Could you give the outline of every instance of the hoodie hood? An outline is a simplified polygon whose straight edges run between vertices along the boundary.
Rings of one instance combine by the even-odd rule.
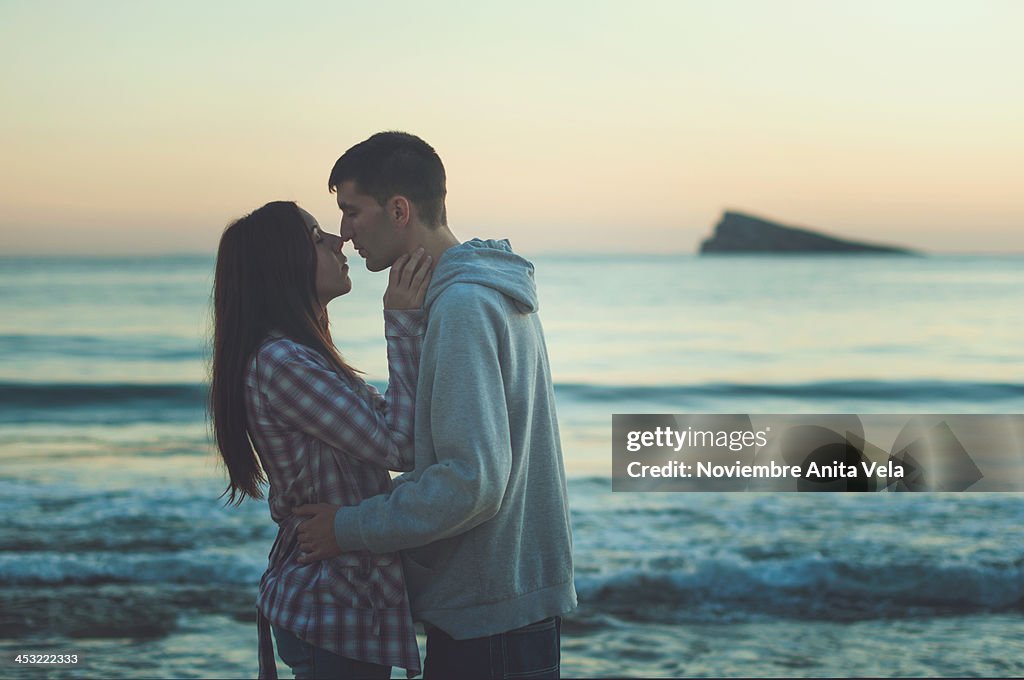
[[[489,240],[474,239],[445,250],[437,265],[425,297],[424,308],[428,313],[434,301],[451,285],[457,283],[470,283],[489,287],[512,299],[519,311],[523,313],[532,313],[538,311],[538,300],[534,276],[534,267],[532,263],[514,253],[508,240]]]

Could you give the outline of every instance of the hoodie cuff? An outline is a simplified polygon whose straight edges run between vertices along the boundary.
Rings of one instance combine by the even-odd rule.
[[[343,552],[359,550],[368,550],[362,538],[359,526],[358,506],[348,506],[339,508],[336,512],[334,520],[334,528],[335,538],[339,548]]]
[[[414,337],[423,335],[425,331],[425,314],[422,309],[398,310],[385,309],[384,313],[385,327],[385,336],[392,337]]]

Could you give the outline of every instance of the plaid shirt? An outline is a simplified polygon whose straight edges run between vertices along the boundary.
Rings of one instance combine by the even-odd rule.
[[[355,660],[406,668],[410,677],[420,672],[420,660],[400,558],[396,553],[346,552],[337,557],[307,565],[298,565],[297,527],[305,518],[293,516],[290,508],[307,503],[327,503],[348,506],[392,489],[388,470],[410,470],[413,466],[413,429],[416,386],[424,322],[420,310],[384,310],[390,376],[386,399],[367,383],[339,375],[318,353],[285,337],[270,336],[255,353],[246,378],[248,431],[269,481],[268,500],[272,517],[280,527],[260,587],[257,605],[260,615],[260,677],[277,677],[268,621],[289,631],[310,644]]]

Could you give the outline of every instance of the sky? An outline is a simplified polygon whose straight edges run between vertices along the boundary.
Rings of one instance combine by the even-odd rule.
[[[348,147],[383,129],[417,133],[436,148],[448,169],[448,220],[457,237],[509,237],[520,252],[694,252],[727,208],[849,237],[942,252],[1024,252],[1024,1],[673,0],[666,2],[291,2],[0,0],[0,254],[100,254],[213,252],[225,224],[271,200],[294,199],[332,229],[341,216],[325,184],[333,163]]]

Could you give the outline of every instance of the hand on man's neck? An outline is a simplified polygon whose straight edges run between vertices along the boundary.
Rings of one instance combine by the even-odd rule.
[[[418,230],[418,238],[410,239],[409,250],[410,254],[420,247],[424,248],[425,254],[431,256],[435,266],[446,250],[461,243],[457,237],[453,234],[446,224],[432,229],[424,227]]]

